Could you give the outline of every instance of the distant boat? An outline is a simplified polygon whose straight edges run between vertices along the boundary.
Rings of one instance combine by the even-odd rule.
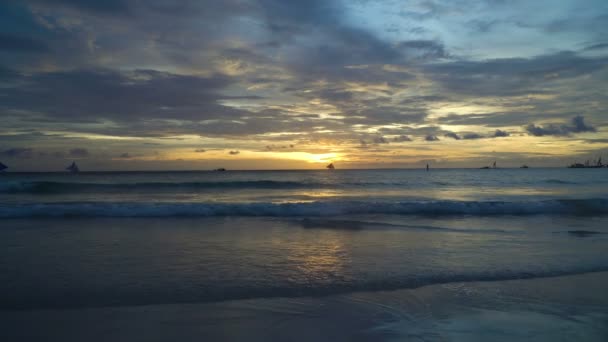
[[[0,162],[0,171],[3,171],[7,169],[9,167],[4,164]]]
[[[78,173],[80,171],[78,167],[74,161],[72,164],[67,167],[66,166],[66,170],[70,172],[71,173]]]
[[[569,168],[603,168],[607,166],[602,163],[602,159],[600,156],[593,165],[590,161],[591,160],[586,160],[585,164],[579,163],[574,163],[567,167]]]
[[[496,163],[496,161],[494,161],[492,167],[488,166],[481,167],[480,169],[495,169],[497,168]]]
[[[523,165],[519,168],[525,169],[530,168],[528,166],[524,164],[525,165]]]
[[[228,171],[224,168],[216,168],[218,169],[214,169],[213,171],[220,172]]]
[[[335,165],[334,167],[333,163],[330,163],[330,164],[326,166],[326,168],[331,170],[335,169]]]

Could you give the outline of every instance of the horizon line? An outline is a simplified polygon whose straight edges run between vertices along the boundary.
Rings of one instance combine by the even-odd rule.
[[[426,170],[424,166],[418,167],[370,168],[343,168],[331,170],[328,170],[324,168],[314,169],[227,169],[224,171],[218,171],[215,169],[199,169],[177,170],[173,169],[143,170],[82,170],[78,173],[99,173],[103,172],[107,173],[144,172],[223,172],[238,171],[242,172],[265,171],[325,171],[330,172],[341,171],[396,170]],[[63,173],[70,174],[70,171],[60,170],[38,171],[26,171],[28,170],[17,171],[3,170],[0,174],[17,173]],[[431,167],[430,170],[480,170],[485,169],[482,167]],[[540,166],[538,167],[530,167],[526,169],[558,169],[569,168],[566,166]],[[525,169],[527,168],[515,167],[498,167],[496,168],[489,168],[490,170],[513,169]]]

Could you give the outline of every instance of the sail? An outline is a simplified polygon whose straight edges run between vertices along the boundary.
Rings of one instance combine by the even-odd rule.
[[[66,170],[71,171],[69,172],[75,173],[79,172],[79,169],[75,162],[74,161],[71,165],[66,168]]]
[[[496,161],[494,161],[493,166],[493,168],[496,168]]]
[[[4,164],[0,162],[0,171],[2,171],[8,168],[9,167]]]
[[[334,165],[332,164],[334,163],[331,163],[325,167],[328,169],[335,169]]]

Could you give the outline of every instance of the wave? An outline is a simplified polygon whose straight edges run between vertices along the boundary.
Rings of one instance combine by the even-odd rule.
[[[564,199],[557,200],[509,202],[505,201],[414,201],[392,202],[352,201],[328,201],[285,203],[269,203],[265,202],[249,203],[192,203],[188,202],[170,203],[129,203],[101,202],[70,203],[0,204],[0,218],[55,217],[193,217],[238,216],[299,217],[308,217],[367,214],[414,215],[444,216],[451,215],[476,215],[481,216],[496,215],[608,215],[608,199]]]
[[[414,289],[426,286],[468,282],[481,282],[523,280],[582,275],[591,273],[608,272],[608,265],[589,265],[583,267],[546,270],[514,271],[505,270],[490,272],[445,273],[414,275],[363,281],[339,281],[332,283],[287,283],[275,282],[264,285],[259,282],[195,283],[190,286],[182,286],[174,287],[170,282],[165,284],[157,282],[152,285],[145,286],[144,292],[139,284],[134,287],[122,286],[114,288],[107,288],[105,292],[98,289],[76,288],[65,291],[65,289],[55,290],[47,287],[44,291],[14,295],[0,294],[0,309],[9,310],[54,309],[67,309],[101,307],[115,307],[168,304],[207,303],[241,300],[284,297],[288,298],[307,297],[319,297],[356,292],[372,292]],[[172,286],[169,291],[166,286]]]
[[[450,232],[467,233],[506,233],[509,231],[498,229],[462,229],[423,225],[416,225],[396,224],[380,222],[373,222],[353,220],[319,219],[305,218],[296,222],[304,228],[309,229],[352,230],[379,229],[394,229],[420,231]]]
[[[167,191],[194,192],[207,189],[212,190],[264,189],[278,190],[285,189],[337,189],[360,188],[413,188],[428,188],[475,187],[482,185],[492,187],[502,187],[506,185],[501,183],[485,184],[478,182],[462,181],[458,183],[443,181],[416,182],[404,180],[400,181],[350,181],[336,180],[318,181],[312,180],[304,181],[252,180],[219,180],[221,181],[163,182],[125,182],[121,183],[49,181],[10,181],[0,182],[0,193],[17,194],[21,193],[42,195],[48,194],[85,193],[157,192]],[[588,183],[581,183],[557,179],[547,179],[548,180],[514,182],[508,186],[539,186],[544,184],[556,186],[563,185],[584,185]],[[588,184],[604,184],[607,182],[592,180]]]
[[[544,183],[551,184],[571,185],[574,185],[579,184],[579,183],[571,181],[562,180],[558,179],[547,179],[549,180],[545,180]]]

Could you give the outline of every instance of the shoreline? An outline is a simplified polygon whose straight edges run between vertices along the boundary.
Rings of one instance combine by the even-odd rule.
[[[575,275],[533,279],[486,282],[463,282],[430,285],[415,289],[373,292],[356,292],[325,297],[269,298],[238,300],[215,303],[194,303],[59,310],[30,310],[24,311],[0,310],[0,317],[5,323],[7,340],[37,340],[41,339],[69,341],[196,340],[294,340],[298,341],[329,340],[387,341],[395,339],[456,340],[513,340],[548,341],[581,338],[587,341],[601,341],[608,333],[608,327],[602,324],[608,319],[608,293],[604,292],[608,279],[608,271]],[[27,325],[31,328],[24,330],[19,328]]]

